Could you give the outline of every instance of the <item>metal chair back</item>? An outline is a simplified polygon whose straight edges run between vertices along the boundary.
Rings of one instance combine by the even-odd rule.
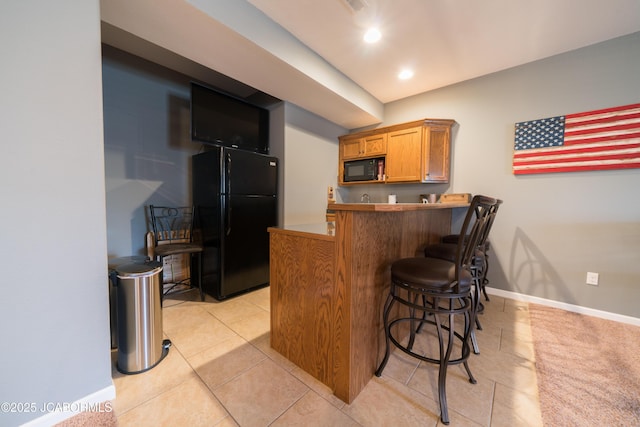
[[[153,232],[156,244],[177,243],[187,243],[192,241],[193,237],[193,228],[194,210],[193,206],[183,207],[177,207],[157,206],[151,205],[150,209]]]

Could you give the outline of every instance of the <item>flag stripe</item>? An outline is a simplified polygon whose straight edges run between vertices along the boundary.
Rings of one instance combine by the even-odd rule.
[[[572,117],[570,118],[598,115],[610,113],[616,113],[620,111],[625,111],[632,110],[640,108],[640,103],[633,104],[622,106],[614,107],[586,112],[570,114],[565,117]]]
[[[564,162],[546,165],[542,167],[538,165],[528,165],[518,166],[517,170],[544,170],[566,168],[580,166],[578,167],[599,166],[610,166],[617,165],[622,166],[636,164],[640,164],[640,160],[633,161],[628,159],[611,159],[609,160],[600,160],[576,162]]]
[[[632,163],[624,163],[600,164],[574,165],[563,167],[544,168],[528,169],[514,169],[514,174],[520,175],[521,174],[537,174],[544,173],[567,172],[592,171],[593,170],[606,170],[623,169],[640,168],[640,162],[636,162]]]
[[[594,137],[592,136],[588,138],[565,137],[565,146],[570,145],[582,144],[587,143],[594,143],[620,140],[621,135],[627,138],[640,138],[640,130],[639,132],[627,133],[624,132],[618,133],[619,132],[607,133]]]
[[[566,116],[566,127],[573,127],[593,125],[597,125],[603,123],[608,123],[612,121],[611,118],[613,117],[617,117],[616,122],[634,121],[634,119],[640,118],[640,108],[639,110],[632,113],[616,116],[612,115],[600,116],[589,116],[591,117],[596,117],[585,120],[572,119]]]
[[[609,163],[581,164],[571,163],[565,166],[558,166],[543,168],[538,167],[529,169],[527,168],[520,168],[514,169],[513,173],[517,175],[540,173],[565,172],[577,172],[595,170],[627,169],[640,168],[640,161],[635,162],[621,163],[623,162]]]
[[[520,123],[516,123],[516,130],[513,161],[513,174],[562,172],[590,170],[640,168],[640,104],[628,105],[563,116]]]
[[[552,158],[544,157],[546,158],[531,158],[517,163],[519,166],[530,165],[540,165],[561,163],[586,161],[624,159],[636,159],[640,160],[640,151],[638,150],[626,153],[606,154],[594,154],[583,156],[575,156],[569,155],[563,156],[559,156]]]
[[[571,161],[552,163],[540,166],[541,165],[521,165],[516,168],[520,170],[535,169],[556,169],[562,167],[580,166],[613,165],[640,164],[640,159],[607,159],[603,160],[585,160],[578,162]]]
[[[527,150],[523,153],[517,153],[513,156],[517,159],[523,159],[543,156],[549,154],[553,156],[555,155],[560,156],[566,154],[586,153],[593,152],[611,151],[638,148],[640,148],[640,139],[636,139],[629,142],[602,144],[596,145],[592,144],[581,147],[571,146],[570,148],[553,150],[546,149],[532,150]]]
[[[581,129],[568,131],[566,130],[568,126],[565,126],[565,137],[570,136],[575,136],[592,134],[597,133],[618,132],[622,134],[628,130],[640,130],[640,123],[628,123],[624,124],[618,124],[610,126],[601,127],[583,128]]]

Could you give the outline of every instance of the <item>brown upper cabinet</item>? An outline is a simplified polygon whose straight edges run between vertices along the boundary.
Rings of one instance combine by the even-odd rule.
[[[353,138],[349,135],[340,138],[340,152],[343,160],[348,160],[362,158],[366,158],[374,156],[385,155],[387,148],[387,136],[385,132],[380,134],[368,135],[362,137],[355,133]]]
[[[339,139],[339,185],[346,185],[380,183],[446,183],[449,179],[450,167],[451,129],[456,121],[445,119],[425,119],[418,121],[410,122],[342,136]],[[345,161],[373,158],[384,160],[384,173],[381,180],[345,182],[344,169]]]

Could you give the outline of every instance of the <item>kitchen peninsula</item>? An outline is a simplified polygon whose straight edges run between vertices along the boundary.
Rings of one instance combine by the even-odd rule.
[[[384,337],[382,322],[382,309],[389,290],[390,265],[395,260],[416,255],[424,245],[438,242],[441,236],[451,233],[452,209],[468,207],[468,202],[422,204],[415,203],[397,204],[332,204],[331,209],[336,212],[335,223],[270,228],[271,346],[295,364],[331,388],[336,396],[350,404],[373,376],[383,353]]]

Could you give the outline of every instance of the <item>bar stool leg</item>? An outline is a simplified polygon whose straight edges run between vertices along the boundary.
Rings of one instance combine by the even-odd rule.
[[[483,267],[481,283],[481,289],[486,301],[490,301],[490,299],[488,295],[486,290],[486,286],[489,282],[487,278],[487,274],[489,266],[488,254],[488,250],[484,252],[483,263]]]
[[[443,328],[439,314],[434,314],[439,343],[439,350],[440,358],[438,380],[438,385],[439,401],[441,413],[441,420],[443,424],[448,425],[450,421],[449,420],[448,407],[446,393],[446,376],[454,339],[455,328],[454,325],[454,316],[451,312],[448,316],[449,323],[447,336],[447,344],[445,349],[443,337]],[[453,300],[449,300],[449,308],[452,309],[453,305]],[[433,303],[435,304],[439,304],[438,298]]]
[[[394,299],[393,294],[393,288],[385,302],[385,306],[383,314],[383,321],[385,332],[385,354],[381,363],[375,373],[376,377],[380,377],[388,361],[390,354],[390,327],[388,319],[390,311],[392,307]],[[393,287],[393,283],[391,286]]]

